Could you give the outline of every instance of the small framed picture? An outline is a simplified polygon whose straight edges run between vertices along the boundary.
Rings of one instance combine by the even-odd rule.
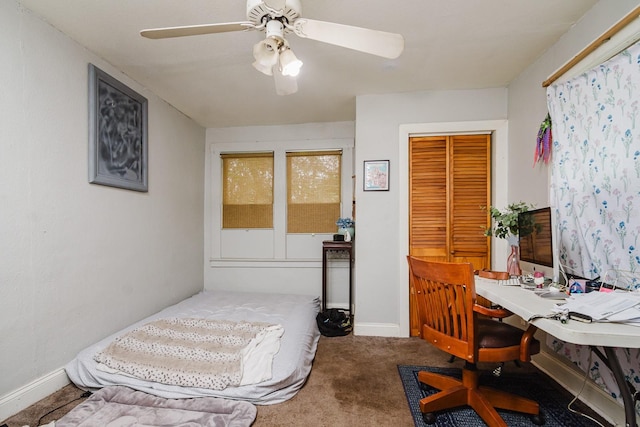
[[[364,175],[363,179],[364,191],[389,191],[389,160],[376,160],[374,161],[364,161]]]

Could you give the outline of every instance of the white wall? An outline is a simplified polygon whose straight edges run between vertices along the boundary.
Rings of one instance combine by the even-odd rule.
[[[407,221],[402,188],[407,178],[405,143],[407,129],[421,129],[458,130],[466,128],[465,122],[483,123],[500,127],[503,134],[508,128],[508,136],[502,144],[494,145],[492,204],[502,206],[513,201],[524,200],[540,207],[548,205],[548,171],[542,166],[532,167],[537,131],[546,114],[546,96],[541,84],[549,75],[612,25],[636,5],[637,1],[602,0],[554,46],[519,76],[509,87],[479,90],[441,91],[385,95],[366,95],[357,97],[355,170],[356,178],[357,234],[355,302],[356,306],[355,333],[371,335],[404,335],[408,333],[406,313],[406,270],[404,257],[408,251],[403,226]],[[390,192],[362,192],[362,161],[376,159],[391,159]],[[492,268],[502,268],[506,257],[506,245],[501,241],[494,241],[492,256]],[[498,124],[508,119],[508,125]]]
[[[16,1],[1,0],[0,8],[0,183],[0,419],[11,414],[3,404],[22,389],[64,366],[81,349],[115,331],[203,288],[203,260],[204,129],[64,35],[20,8]],[[88,184],[88,62],[93,63],[149,99],[149,192],[144,193]]]
[[[356,333],[364,335],[408,336],[408,305],[406,261],[406,205],[403,214],[401,203],[408,203],[400,179],[406,179],[406,157],[400,162],[401,155],[407,151],[407,135],[403,145],[399,138],[399,128],[429,129],[416,123],[448,123],[441,132],[466,131],[499,131],[494,155],[506,161],[506,132],[507,90],[503,88],[493,89],[362,96],[357,99],[355,166],[356,222],[354,291]],[[327,235],[305,236],[301,246],[305,259],[289,259],[286,250],[293,243],[289,235],[279,244],[271,231],[259,233],[235,231],[235,239],[225,239],[219,227],[219,152],[241,150],[299,149],[307,147],[326,148],[332,145],[348,148],[353,140],[353,123],[328,123],[287,126],[207,129],[207,166],[205,236],[205,288],[321,294],[321,242],[331,237]],[[390,192],[362,192],[362,166],[363,160],[390,159]],[[344,283],[346,271],[330,271],[328,306],[343,306],[348,299]],[[244,258],[230,259],[224,256],[220,245],[234,245],[233,253],[248,247],[254,252],[267,252],[266,260],[255,255]],[[501,178],[497,186],[501,190],[493,197],[506,199],[505,181],[506,169],[503,161],[495,168]],[[343,208],[343,216],[350,216],[350,208],[347,203]],[[404,271],[405,281],[398,280]],[[405,221],[403,232],[401,221],[403,217]]]
[[[208,129],[206,134],[207,148],[205,239],[205,288],[302,294],[321,296],[321,272],[322,240],[332,240],[332,234],[286,234],[286,172],[285,155],[287,151],[296,150],[342,149],[342,217],[351,217],[354,132],[354,122],[336,122],[283,126],[266,126]],[[220,153],[235,151],[274,151],[274,228],[267,230],[221,230],[221,168]],[[328,306],[348,306],[347,262],[332,262],[328,269]]]
[[[356,182],[357,236],[355,302],[356,307],[355,334],[367,335],[408,336],[408,273],[405,258],[408,252],[407,223],[408,219],[406,190],[408,175],[407,152],[407,129],[413,129],[408,133],[437,130],[444,134],[459,131],[493,131],[499,126],[505,136],[507,112],[507,88],[488,89],[449,91],[431,91],[418,93],[383,95],[366,95],[357,98],[356,144]],[[362,165],[364,160],[390,159],[390,190],[386,192],[362,192]],[[502,142],[502,149],[492,154],[506,159],[506,143]],[[474,123],[468,128],[464,123]],[[485,122],[478,128],[478,122]],[[494,198],[502,195],[494,193]]]

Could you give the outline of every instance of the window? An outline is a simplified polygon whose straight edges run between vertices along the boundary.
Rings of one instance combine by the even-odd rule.
[[[341,194],[341,150],[333,150],[329,151],[313,151],[287,152],[287,233],[331,233],[336,231],[336,221],[340,216]]]
[[[268,153],[221,153],[223,176],[223,188],[222,227],[226,229],[273,228],[273,181],[274,171],[273,153]]]
[[[238,268],[242,266],[261,268],[267,266],[277,268],[285,265],[316,266],[321,246],[319,242],[330,239],[337,229],[336,222],[337,218],[352,216],[353,172],[353,138],[328,136],[302,138],[297,126],[292,134],[276,127],[272,129],[259,128],[256,135],[243,129],[236,137],[235,131],[212,131],[208,136],[207,160],[210,164],[206,185],[205,235],[208,239],[206,247],[210,267]],[[258,176],[266,177],[266,189],[257,191],[258,195],[267,195],[266,200],[249,198],[254,181],[244,181],[248,175],[254,179]],[[222,284],[236,270],[224,270],[223,275],[215,275],[215,284]],[[304,195],[311,190],[319,191],[327,200],[309,199]],[[333,187],[325,185],[327,176],[332,176],[336,183]],[[306,162],[309,176],[305,176],[298,163]],[[247,165],[248,162],[264,162],[266,166]],[[352,132],[351,125],[338,133]],[[256,274],[267,277],[272,273],[261,272]],[[249,172],[253,169],[269,173]],[[306,185],[290,183],[306,181]],[[243,270],[241,274],[254,275]],[[332,191],[318,190],[324,187]],[[319,227],[318,218],[323,218]]]

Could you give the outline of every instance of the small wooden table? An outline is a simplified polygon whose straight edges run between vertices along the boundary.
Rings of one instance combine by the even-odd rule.
[[[338,252],[343,251],[348,252],[349,258],[349,306],[348,311],[350,316],[353,316],[352,307],[352,294],[353,276],[352,272],[353,262],[353,251],[354,247],[352,241],[347,242],[343,241],[323,241],[322,262],[322,311],[326,310],[327,292],[327,252],[332,251]]]

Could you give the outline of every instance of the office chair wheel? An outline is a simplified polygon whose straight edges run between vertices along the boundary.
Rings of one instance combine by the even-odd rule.
[[[423,420],[427,425],[431,425],[436,423],[436,417],[435,413],[431,412],[427,413],[424,413],[422,414]]]
[[[531,421],[536,425],[544,425],[546,421],[545,418],[544,414],[541,410],[538,415],[532,415],[531,417]]]

